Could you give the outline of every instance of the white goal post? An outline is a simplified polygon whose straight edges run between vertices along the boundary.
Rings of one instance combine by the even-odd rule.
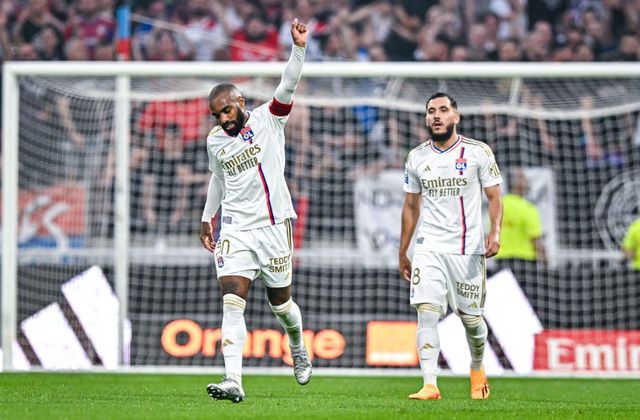
[[[448,91],[458,100],[463,120],[462,134],[485,141],[496,123],[506,134],[491,144],[503,170],[520,165],[527,168],[530,184],[540,200],[552,264],[544,268],[521,267],[525,281],[513,270],[541,323],[529,337],[532,342],[550,337],[575,338],[575,348],[591,346],[590,337],[606,330],[629,331],[629,335],[605,336],[614,349],[640,329],[632,314],[606,313],[606,323],[574,321],[566,316],[584,317],[582,312],[563,311],[563,303],[543,303],[565,292],[569,303],[583,290],[557,288],[551,281],[576,270],[589,279],[600,275],[622,278],[619,293],[638,298],[640,286],[632,286],[633,271],[621,273],[620,239],[632,216],[638,217],[639,207],[628,194],[640,199],[638,155],[626,155],[626,142],[640,141],[640,63],[306,63],[295,102],[311,110],[308,120],[312,146],[299,153],[300,189],[321,207],[306,217],[306,228],[296,252],[301,278],[326,281],[327,287],[336,287],[329,276],[349,280],[365,269],[367,276],[394,277],[393,226],[378,235],[367,231],[367,211],[377,211],[375,201],[402,192],[377,191],[364,181],[387,170],[391,179],[402,167],[387,160],[394,129],[404,149],[419,142],[425,99],[437,90]],[[168,346],[158,351],[153,337],[136,335],[136,322],[160,324],[157,341],[166,339],[168,323],[159,310],[138,313],[131,333],[129,308],[142,302],[161,302],[167,290],[146,290],[147,280],[190,264],[213,265],[198,244],[175,242],[150,247],[133,227],[135,218],[132,191],[132,138],[145,105],[156,100],[205,99],[214,83],[231,80],[255,100],[269,100],[285,63],[5,62],[3,69],[2,110],[2,235],[1,340],[3,370],[16,370],[16,349],[26,352],[27,363],[48,367],[24,323],[44,305],[36,302],[58,300],[67,323],[72,324],[80,318],[68,295],[60,295],[59,284],[70,266],[107,266],[107,276],[117,297],[116,366],[199,365],[217,353],[200,349],[193,360],[184,355],[166,358]],[[45,240],[34,233],[23,242],[24,206],[22,195],[41,188],[37,181],[24,181],[20,166],[26,164],[28,173],[46,165],[62,168],[71,165],[63,155],[46,157],[30,144],[32,138],[70,132],[67,120],[40,120],[46,127],[34,127],[25,119],[37,114],[40,101],[51,101],[49,115],[65,116],[57,107],[66,99],[95,103],[90,116],[75,112],[87,125],[103,123],[112,148],[99,158],[114,163],[113,194],[108,195],[112,209],[103,225],[103,238],[83,230],[80,246],[62,246],[52,230]],[[397,290],[389,295],[406,306],[379,304],[382,297],[373,285],[363,296],[355,283],[345,292],[355,310],[341,315],[332,313],[331,296],[308,286],[301,299],[312,308],[311,326],[315,337],[327,331],[363,336],[354,343],[346,342],[343,359],[328,352],[326,360],[319,356],[320,366],[349,368],[404,367],[402,354],[388,363],[373,349],[367,348],[366,334],[388,322],[411,322],[407,297]],[[525,350],[530,359],[521,370],[511,344],[496,336],[495,370],[565,372],[623,372],[623,362],[574,360],[572,367],[552,360],[533,360],[542,350]],[[328,153],[319,139],[330,130],[334,149],[340,148],[353,127],[340,119],[348,112],[354,125],[363,121],[361,106],[375,111],[375,122],[366,121],[362,141],[377,145],[375,151],[365,152],[357,148],[348,156],[341,155],[342,172],[333,178],[326,173],[336,166],[317,167],[307,159]],[[87,353],[88,367],[106,365],[107,358],[81,318],[78,351]],[[94,199],[84,179],[101,176],[89,162],[92,150],[84,150],[77,174],[63,178],[86,186],[82,193]],[[588,200],[587,209],[577,213],[572,203],[556,204],[556,196],[572,191]],[[93,224],[95,202],[82,202],[84,225]],[[257,367],[278,367],[281,360],[265,362],[258,350],[250,356]],[[187,352],[190,335],[181,329],[183,339],[174,339],[172,350]],[[596,311],[605,311],[597,295],[584,305]],[[595,197],[588,184],[602,187],[611,195]],[[26,282],[37,281],[20,289],[22,264],[29,272]],[[326,207],[343,208],[331,217],[318,218]],[[594,127],[600,146],[592,144],[585,127]],[[571,156],[579,151],[587,161],[582,168],[581,156],[571,161],[553,156]],[[443,350],[448,368],[455,370],[454,355]],[[373,306],[382,305],[366,317],[355,311]],[[46,272],[53,267],[61,273],[49,282]],[[332,319],[332,326],[322,325],[320,313]],[[158,173],[159,168],[139,169],[144,175]],[[267,327],[266,321],[257,323],[255,334]],[[20,299],[27,300],[23,315],[19,314]],[[21,147],[31,147],[33,154],[21,155]],[[190,272],[187,284],[202,275]],[[380,212],[379,224],[386,223],[387,214]],[[575,327],[576,337],[561,334]],[[571,178],[585,170],[583,181]],[[130,279],[132,273],[140,282],[132,286]],[[41,245],[52,236],[54,245]],[[131,339],[138,350],[130,354]],[[317,293],[322,302],[311,304]],[[350,172],[349,164],[362,170]],[[613,299],[606,291],[601,299]],[[137,300],[131,303],[132,287]],[[323,114],[316,121],[312,112]],[[541,348],[551,344],[536,341]],[[640,356],[630,347],[626,352]],[[494,333],[505,326],[493,326]],[[349,187],[340,186],[348,178]]]

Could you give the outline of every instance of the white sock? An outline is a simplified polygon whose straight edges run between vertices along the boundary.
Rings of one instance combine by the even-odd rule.
[[[480,370],[482,367],[485,345],[488,334],[487,326],[482,316],[462,315],[460,317],[465,328],[467,341],[469,346],[471,361],[470,368],[474,370]]]
[[[303,335],[301,311],[296,303],[291,298],[288,301],[281,305],[274,306],[270,304],[272,310],[287,333],[289,337],[289,342],[292,347],[299,347],[303,345]]]
[[[438,359],[440,351],[440,346],[437,326],[440,316],[439,306],[428,304],[423,304],[418,306],[418,321],[416,341],[420,366],[423,376],[424,385],[430,384],[437,386],[438,364]]]
[[[238,296],[233,294],[227,294],[223,296],[223,317],[221,331],[221,337],[225,366],[225,371],[226,377],[235,380],[238,384],[242,385],[242,366],[243,350],[247,335],[247,332],[244,317],[244,312],[246,305],[246,301]]]

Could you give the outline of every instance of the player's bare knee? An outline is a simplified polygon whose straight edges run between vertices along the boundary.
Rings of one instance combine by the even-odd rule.
[[[250,280],[243,277],[237,276],[227,276],[220,278],[220,290],[223,297],[228,294],[239,296],[241,298],[246,300],[251,282]]]
[[[292,299],[291,292],[291,285],[285,287],[279,288],[267,288],[267,295],[270,305],[275,306],[283,305],[284,304]]]

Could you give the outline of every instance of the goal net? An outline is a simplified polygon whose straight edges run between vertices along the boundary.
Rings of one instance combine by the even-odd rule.
[[[620,248],[628,226],[640,216],[640,67],[584,65],[570,71],[563,67],[471,65],[454,66],[307,64],[286,129],[286,176],[299,217],[294,224],[295,259],[293,295],[303,312],[306,343],[317,368],[367,368],[374,371],[416,369],[415,312],[409,305],[409,286],[397,273],[403,165],[409,151],[428,138],[424,123],[425,99],[438,90],[447,92],[457,100],[462,117],[458,132],[491,145],[505,180],[506,191],[525,178],[527,198],[539,210],[547,261],[490,260],[486,314],[490,332],[485,363],[488,373],[640,373],[640,274],[624,261]],[[207,93],[216,83],[233,81],[241,90],[250,109],[272,98],[282,66],[275,63],[259,68],[251,65],[161,66],[119,65],[104,69],[48,64],[6,67],[3,114],[3,232],[2,343],[5,369],[51,369],[192,366],[217,369],[224,365],[220,349],[221,302],[213,258],[200,245],[197,234],[209,176],[204,139],[214,123],[206,106]],[[250,292],[245,313],[249,335],[244,355],[247,367],[285,367],[291,363],[285,334],[270,311],[263,286],[258,280]],[[467,373],[469,356],[462,326],[451,312],[441,321],[442,367],[456,373]]]

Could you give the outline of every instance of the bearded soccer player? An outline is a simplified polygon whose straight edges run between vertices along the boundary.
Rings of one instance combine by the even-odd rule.
[[[446,312],[448,303],[464,324],[471,357],[470,373],[471,399],[488,399],[489,385],[482,365],[488,329],[482,315],[486,288],[485,258],[495,256],[499,249],[502,212],[502,202],[500,186],[502,179],[492,151],[485,143],[460,136],[456,131],[460,118],[456,101],[446,93],[438,92],[429,98],[426,104],[426,124],[431,138],[411,151],[406,160],[404,183],[405,200],[403,205],[399,257],[399,269],[404,279],[410,282],[410,304],[416,308],[418,319],[416,343],[424,385],[418,392],[410,395],[409,399],[430,400],[441,399],[441,394],[437,385],[438,358],[440,350],[437,326],[439,320]],[[491,228],[485,240],[482,227],[481,202],[482,190],[488,199]],[[424,214],[417,233],[412,261],[408,258],[407,252],[422,210]]]
[[[209,96],[209,110],[218,123],[207,136],[207,144],[210,169],[212,173],[200,231],[200,239],[206,249],[214,253],[223,302],[223,314],[221,334],[226,374],[222,382],[209,384],[206,390],[212,398],[240,402],[246,397],[242,385],[242,354],[247,335],[244,313],[248,291],[254,279],[261,277],[266,289],[270,307],[288,334],[294,367],[294,374],[298,383],[305,385],[311,378],[311,363],[304,345],[301,312],[291,295],[292,269],[292,236],[291,219],[296,218],[289,191],[284,178],[285,156],[285,143],[284,128],[293,104],[293,95],[301,76],[308,32],[306,25],[295,19],[290,27],[293,40],[292,52],[273,99],[251,111],[247,111],[245,100],[235,85],[225,83],[215,86]],[[220,237],[215,245],[213,241],[210,221],[222,205]]]

